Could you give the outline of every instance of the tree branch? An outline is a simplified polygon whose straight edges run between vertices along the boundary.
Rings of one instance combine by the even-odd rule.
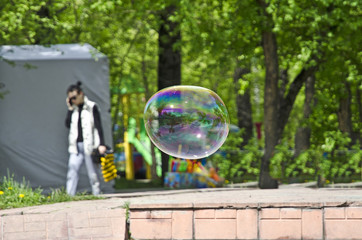
[[[279,140],[281,136],[286,124],[287,124],[289,116],[294,104],[296,98],[300,90],[305,82],[306,82],[307,78],[314,75],[318,69],[318,61],[317,64],[313,66],[310,66],[306,68],[303,68],[301,72],[299,73],[291,84],[288,93],[285,97],[281,99],[279,113],[280,113],[279,118],[279,122],[280,126],[278,128],[278,138]]]

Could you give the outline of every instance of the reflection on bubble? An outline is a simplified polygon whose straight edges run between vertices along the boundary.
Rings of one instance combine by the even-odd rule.
[[[205,88],[194,86],[184,86],[175,86],[163,89],[152,96],[146,104],[144,112],[145,127],[149,137],[156,146],[162,151],[172,156],[187,159],[198,159],[206,157],[217,151],[224,142],[228,134],[229,117],[226,107],[221,99],[217,94],[210,90]]]

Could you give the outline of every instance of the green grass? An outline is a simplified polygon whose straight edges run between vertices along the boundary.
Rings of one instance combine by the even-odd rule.
[[[13,176],[8,175],[10,176],[0,179],[0,210],[5,209],[24,207],[62,202],[71,201],[85,200],[102,199],[102,197],[90,195],[83,193],[78,194],[75,196],[71,196],[67,194],[64,188],[58,189],[52,189],[51,193],[47,195],[42,194],[43,190],[40,188],[32,189],[27,181],[24,178],[22,183],[15,181]]]

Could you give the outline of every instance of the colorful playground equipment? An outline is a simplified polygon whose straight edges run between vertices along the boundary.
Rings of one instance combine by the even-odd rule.
[[[222,186],[224,179],[220,177],[217,173],[215,169],[210,162],[205,159],[199,160],[177,159],[170,159],[169,170],[166,174],[165,181],[165,186],[171,188],[202,188]]]
[[[116,145],[117,148],[123,148],[125,156],[125,174],[127,180],[131,180],[135,179],[134,158],[134,153],[133,149],[139,153],[142,157],[146,166],[146,178],[151,180],[152,153],[151,155],[151,143],[148,137],[145,129],[143,120],[142,115],[143,114],[142,110],[136,113],[137,117],[130,117],[130,108],[131,96],[135,94],[139,96],[141,94],[145,94],[141,91],[137,92],[129,93],[122,93],[123,118],[124,130],[125,128],[123,142]],[[161,154],[157,148],[154,148],[157,166],[156,167],[156,172],[159,177],[162,173],[161,166]]]

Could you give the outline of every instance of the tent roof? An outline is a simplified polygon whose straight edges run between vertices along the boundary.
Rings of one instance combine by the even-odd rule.
[[[46,46],[38,45],[22,45],[16,46],[6,45],[0,46],[0,58],[13,61],[18,60],[49,60],[72,59],[81,59],[102,58],[106,56],[88,44],[59,44],[55,45]]]

